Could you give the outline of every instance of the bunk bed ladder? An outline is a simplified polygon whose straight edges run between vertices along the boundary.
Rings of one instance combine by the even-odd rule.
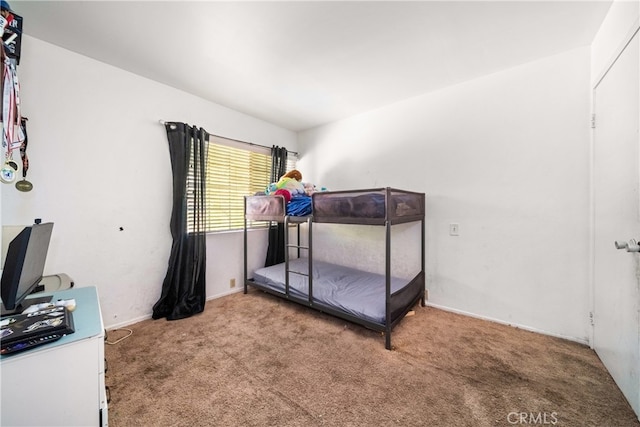
[[[285,293],[289,296],[290,274],[296,274],[302,276],[306,276],[308,280],[308,302],[310,306],[313,300],[312,255],[312,216],[306,217],[306,222],[308,226],[308,246],[301,246],[300,229],[301,219],[296,219],[295,222],[297,229],[297,240],[296,244],[289,243],[289,226],[292,221],[292,218],[298,218],[286,215],[284,219],[285,238]],[[290,256],[289,249],[292,248],[297,248],[297,257],[300,258],[300,250],[307,250],[308,271],[305,273],[293,270],[290,269]]]

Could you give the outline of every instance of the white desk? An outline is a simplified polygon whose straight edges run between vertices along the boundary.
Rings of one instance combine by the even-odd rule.
[[[73,313],[75,333],[66,336],[57,341],[19,353],[0,357],[1,394],[0,413],[0,426],[108,426],[108,411],[105,387],[104,341],[105,333],[96,287],[82,287],[51,293],[53,301],[60,299],[75,299],[77,306]],[[39,292],[38,297],[48,295]]]

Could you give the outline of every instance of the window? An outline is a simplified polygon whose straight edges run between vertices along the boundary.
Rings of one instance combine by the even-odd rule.
[[[244,229],[244,196],[251,195],[264,191],[270,182],[271,166],[271,153],[269,148],[236,141],[214,136],[209,136],[208,151],[208,159],[206,175],[206,214],[205,225],[208,232],[216,232]],[[295,169],[297,159],[295,153],[288,153],[287,170]],[[251,222],[250,228],[265,228],[269,224],[265,222]],[[188,225],[192,223],[193,218],[189,217]],[[193,203],[190,199],[186,203]],[[186,184],[190,185],[191,179]]]

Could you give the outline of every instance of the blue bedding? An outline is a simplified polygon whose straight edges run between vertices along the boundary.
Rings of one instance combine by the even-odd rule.
[[[372,273],[320,261],[313,261],[313,302],[322,304],[379,324],[386,324],[385,305],[385,276],[380,274]],[[285,293],[285,274],[284,263],[259,269],[254,272],[254,281],[266,286],[273,290]],[[290,295],[302,299],[308,299],[308,277],[297,274],[289,274]],[[308,274],[308,259],[300,258],[290,261],[290,270]],[[409,284],[408,280],[391,277],[391,294]]]
[[[303,195],[299,195],[292,198],[286,207],[287,215],[296,216],[302,216],[311,215],[312,211],[312,198],[309,196]]]

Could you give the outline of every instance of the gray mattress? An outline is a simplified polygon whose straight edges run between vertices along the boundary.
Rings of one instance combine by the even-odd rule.
[[[356,269],[314,260],[313,265],[313,300],[314,304],[320,303],[332,308],[337,309],[357,317],[381,324],[386,324],[385,305],[385,275],[361,271]],[[254,272],[254,281],[275,291],[285,293],[285,270],[284,263],[259,269]],[[289,294],[294,297],[308,300],[308,277],[290,273]],[[297,271],[303,273],[308,273],[308,261],[305,257],[290,261],[290,271]],[[391,277],[391,294],[409,284],[408,280]]]
[[[422,215],[424,211],[424,199],[421,193],[406,193],[399,190],[385,189],[377,190],[366,190],[313,193],[313,214],[316,219],[355,218],[383,219],[387,217],[387,203],[389,203],[389,219],[409,216]]]
[[[282,196],[274,196],[258,195],[245,197],[245,219],[259,221],[284,221],[285,215],[293,216],[313,214],[313,222],[353,224],[384,225],[386,220],[396,224],[424,219],[425,209],[425,193],[418,193],[386,187],[374,189],[339,191],[329,191],[317,192],[312,194],[309,209],[290,209],[295,197],[288,205]]]

